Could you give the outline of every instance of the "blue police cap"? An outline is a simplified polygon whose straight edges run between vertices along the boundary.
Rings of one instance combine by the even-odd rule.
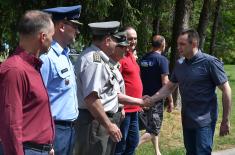
[[[116,21],[109,21],[107,22],[103,22],[89,23],[88,25],[90,28],[93,35],[112,35],[117,32],[120,25],[120,22]]]
[[[77,6],[61,7],[51,8],[45,9],[42,11],[52,14],[53,18],[53,20],[68,20],[74,23],[79,24],[83,24],[78,21],[78,20],[80,16],[81,10],[81,5],[75,5]]]

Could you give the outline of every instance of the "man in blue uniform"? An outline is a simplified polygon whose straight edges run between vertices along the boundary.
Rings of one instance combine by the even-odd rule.
[[[161,55],[163,51],[164,53],[165,47],[165,39],[163,36],[159,35],[154,35],[152,41],[152,50],[143,57],[140,62],[141,73],[141,77],[143,85],[143,94],[149,95],[151,96],[170,80],[168,78],[169,70],[169,64],[167,58]],[[147,118],[147,123],[146,132],[141,136],[140,140],[139,145],[151,139],[152,142],[154,146],[154,148],[156,155],[161,155],[158,143],[159,135],[162,123],[163,117],[163,113],[164,107],[163,100],[159,100],[157,104],[145,111]],[[168,112],[171,112],[173,108],[173,100],[171,94],[168,98]]]
[[[179,54],[186,58],[182,61],[178,61],[174,69],[169,82],[161,89],[156,94],[151,97],[153,102],[155,102],[167,96],[179,85],[179,88],[182,100],[182,120],[184,143],[187,155],[207,155],[211,154],[212,150],[214,132],[218,114],[218,108],[217,97],[215,92],[216,86],[222,91],[222,100],[223,108],[222,121],[220,127],[220,135],[223,136],[228,134],[230,129],[230,123],[229,118],[231,107],[231,89],[229,85],[228,80],[223,68],[223,64],[216,58],[204,53],[199,48],[198,50],[199,38],[198,33],[192,29],[188,29],[181,32],[177,41]]]
[[[80,15],[81,8],[80,4],[76,6],[64,7],[45,9],[44,11],[52,14],[54,22],[55,28],[55,33],[53,37],[53,41],[51,45],[51,48],[48,54],[41,55],[41,59],[43,63],[41,70],[42,75],[44,83],[47,88],[50,100],[52,113],[56,128],[55,127],[56,134],[55,138],[54,145],[55,154],[62,155],[71,155],[73,150],[75,140],[75,136],[74,121],[77,119],[78,115],[77,88],[73,66],[68,56],[70,50],[68,45],[74,42],[78,32],[78,19]]]

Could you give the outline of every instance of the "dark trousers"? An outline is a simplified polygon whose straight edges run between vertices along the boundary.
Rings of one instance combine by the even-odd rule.
[[[78,135],[76,140],[75,153],[77,155],[112,155],[114,152],[116,143],[115,143],[111,140],[109,135],[107,133],[106,129],[96,120],[93,117],[88,110],[79,110],[79,116],[77,120],[77,125],[76,130],[78,131]],[[120,111],[112,116],[109,116],[109,119],[114,123],[119,124],[121,116],[121,115]]]
[[[184,128],[183,126],[184,143],[186,150],[186,155],[211,155],[213,143],[213,139],[215,128],[216,123],[211,123],[211,124],[207,126],[194,129]]]
[[[0,144],[0,155],[3,155],[3,147],[1,141]]]
[[[134,155],[136,147],[138,146],[139,140],[139,131],[138,116],[138,112],[134,112],[130,113],[126,113],[125,117],[122,123],[121,124],[120,128],[122,133],[122,138],[120,142],[116,145],[115,155]]]
[[[76,137],[75,132],[75,128],[73,126],[61,125],[56,124],[55,127],[55,134],[54,147],[55,155],[71,155],[73,154],[73,150]]]

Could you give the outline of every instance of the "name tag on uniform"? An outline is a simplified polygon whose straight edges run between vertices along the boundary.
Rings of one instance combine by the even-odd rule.
[[[62,74],[68,71],[68,68],[64,68],[66,69],[62,69],[61,72]]]

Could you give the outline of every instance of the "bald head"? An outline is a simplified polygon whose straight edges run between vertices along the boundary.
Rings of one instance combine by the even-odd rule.
[[[131,48],[133,51],[136,47],[137,43],[137,34],[136,30],[132,27],[130,26],[128,26],[123,29],[127,34],[127,39],[130,45],[129,48]]]
[[[158,50],[163,51],[165,50],[165,38],[163,36],[159,35],[154,35],[152,41],[152,46],[154,50]]]

